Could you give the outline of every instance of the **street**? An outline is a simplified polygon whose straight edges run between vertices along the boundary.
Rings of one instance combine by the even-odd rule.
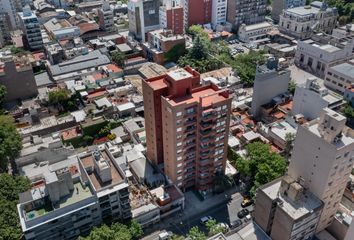
[[[178,235],[186,236],[190,229],[194,226],[198,226],[199,229],[206,233],[207,233],[207,229],[204,225],[200,223],[200,219],[205,216],[210,216],[215,219],[219,223],[225,223],[229,224],[239,219],[236,214],[242,209],[241,204],[243,197],[237,192],[235,192],[236,188],[230,190],[226,193],[212,196],[211,198],[201,201],[195,197],[193,192],[186,192],[186,204],[185,209],[183,213],[177,213],[163,220],[151,228],[145,230],[145,234],[153,236],[155,231],[162,230],[164,229]],[[210,203],[214,202],[215,204]],[[247,207],[250,209],[251,207]]]

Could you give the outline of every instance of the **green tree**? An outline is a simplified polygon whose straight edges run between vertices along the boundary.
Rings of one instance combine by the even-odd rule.
[[[197,226],[195,226],[191,228],[187,235],[189,239],[194,240],[206,240],[207,237],[206,236],[202,231],[201,232]]]
[[[137,221],[133,219],[130,223],[129,230],[133,238],[134,239],[138,239],[143,235],[143,231],[141,226]]]
[[[345,116],[350,119],[354,118],[354,110],[352,106],[348,103],[347,103],[344,108],[343,111],[342,111]]]
[[[14,177],[6,173],[2,173],[0,176],[0,239],[21,239],[22,233],[20,228],[19,219],[17,211],[17,204],[19,200],[18,194],[27,191],[30,187],[30,183],[28,179],[20,176]]]
[[[215,219],[211,219],[207,221],[205,225],[208,230],[208,235],[211,236],[215,235],[219,233],[225,232],[227,229],[222,225],[217,223]]]
[[[243,177],[249,178],[252,184],[251,194],[254,194],[256,190],[259,186],[263,185],[285,174],[286,167],[286,163],[283,157],[282,157],[277,153],[272,152],[269,145],[261,142],[255,142],[247,145],[245,157],[239,157],[233,161],[236,163],[236,167]]]
[[[133,220],[127,224],[118,223],[114,223],[110,226],[105,225],[105,224],[98,227],[93,228],[93,229],[87,237],[80,237],[80,240],[134,240],[138,239],[143,235],[143,231],[140,225],[134,220]]]
[[[192,35],[193,38],[197,37],[197,36],[205,39],[209,39],[208,35],[204,30],[202,26],[198,25],[193,25],[189,27],[187,31],[188,34]]]
[[[9,161],[13,161],[15,157],[17,157],[22,147],[21,137],[20,136],[14,124],[14,119],[10,116],[4,115],[0,115],[0,172],[3,172],[7,170],[8,165]]]
[[[48,96],[50,104],[62,104],[70,98],[70,94],[68,90],[64,89],[60,89],[58,90],[49,92]]]
[[[115,50],[112,54],[112,58],[113,62],[115,62],[118,66],[122,67],[124,66],[124,62],[126,57],[124,53],[118,50],[116,52]]]
[[[227,189],[231,187],[233,185],[233,181],[232,177],[229,176],[222,173],[219,173],[215,175],[215,179],[214,183],[215,187],[215,192],[219,193],[223,192]]]
[[[290,157],[292,149],[293,149],[293,143],[295,139],[295,134],[291,133],[286,133],[285,138],[285,142],[284,155],[287,160]]]
[[[289,86],[288,84],[288,88],[289,94],[290,92],[293,96],[295,93],[296,87],[297,85],[295,81],[290,81]]]
[[[0,84],[0,109],[4,103],[7,92],[6,88],[5,86]]]

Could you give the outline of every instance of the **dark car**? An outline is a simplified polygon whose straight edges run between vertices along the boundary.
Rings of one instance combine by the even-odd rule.
[[[230,224],[231,228],[237,228],[241,226],[242,224],[242,220],[239,219],[235,221]]]
[[[241,219],[250,213],[249,212],[247,209],[243,209],[237,213],[237,216]]]

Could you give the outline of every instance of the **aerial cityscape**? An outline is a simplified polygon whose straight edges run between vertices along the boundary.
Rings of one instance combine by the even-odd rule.
[[[43,0],[0,0],[0,240],[354,240],[354,0]]]

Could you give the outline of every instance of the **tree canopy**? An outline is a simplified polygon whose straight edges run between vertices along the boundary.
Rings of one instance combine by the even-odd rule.
[[[6,173],[1,173],[0,176],[0,235],[0,239],[6,239],[10,240],[21,239],[22,232],[20,228],[18,214],[17,210],[18,196],[19,193],[27,191],[30,187],[30,183],[28,179],[20,176],[14,177]]]
[[[14,159],[18,154],[22,147],[21,137],[20,136],[14,124],[14,119],[10,116],[4,115],[0,115],[0,172],[3,172],[7,170],[7,168],[9,161]]]
[[[255,77],[257,64],[258,65],[264,64],[266,59],[263,51],[254,51],[252,50],[248,53],[244,53],[238,54],[234,57],[231,56],[229,52],[221,51],[219,51],[219,59],[228,64],[235,69],[236,69],[237,74],[240,78],[241,81],[245,84],[252,87]]]
[[[112,54],[112,58],[113,62],[114,62],[119,66],[121,67],[124,66],[124,62],[126,57],[124,53],[118,50],[116,52],[115,50]]]
[[[206,227],[208,230],[208,235],[211,236],[215,235],[219,233],[224,233],[228,230],[222,225],[217,223],[215,219],[211,219],[206,222]]]
[[[261,142],[255,142],[247,145],[246,148],[246,153],[244,157],[238,155],[234,155],[234,159],[229,159],[235,164],[237,169],[243,177],[249,178],[252,183],[251,195],[253,195],[258,187],[267,183],[285,174],[286,168],[286,163],[283,157],[276,153],[271,151],[270,146]]]
[[[143,234],[143,231],[139,223],[136,222],[136,220],[132,220],[131,222],[126,225],[121,223],[114,223],[110,226],[105,225],[105,224],[99,227],[95,227],[90,233],[89,236],[85,237],[80,237],[80,240],[136,240],[140,238]]]
[[[49,98],[49,102],[52,104],[61,104],[68,100],[70,96],[68,90],[64,89],[60,89],[58,90],[49,92],[48,96]]]
[[[0,84],[0,109],[4,103],[7,92],[6,88],[5,86]]]
[[[201,231],[199,229],[197,226],[195,226],[191,228],[187,235],[189,239],[194,240],[206,240],[207,238],[205,234]]]

